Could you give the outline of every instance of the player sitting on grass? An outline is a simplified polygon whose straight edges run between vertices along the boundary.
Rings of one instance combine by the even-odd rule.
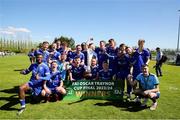
[[[45,63],[41,62],[43,61],[43,56],[40,54],[39,53],[36,57],[36,63],[32,64],[31,64],[29,68],[20,72],[20,73],[25,75],[31,72],[32,72],[32,77],[31,75],[30,81],[24,84],[19,87],[19,96],[21,107],[21,108],[18,113],[19,116],[25,109],[25,92],[29,90],[32,90],[34,96],[40,96],[41,94],[42,89],[43,85],[43,81],[45,80],[49,80],[50,78],[50,72],[48,67]]]
[[[140,87],[140,88],[134,90],[135,95],[140,96],[138,97],[143,97],[144,99],[143,104],[142,102],[141,106],[146,106],[146,104],[149,97],[153,102],[152,107],[151,105],[150,110],[155,110],[157,106],[157,99],[158,99],[160,95],[159,86],[159,81],[156,75],[155,75],[151,73],[149,73],[149,70],[148,65],[143,65],[142,68],[142,73],[139,74],[133,82],[132,76],[128,76],[129,78],[129,82],[132,86],[136,86],[138,82]]]
[[[50,74],[51,76],[49,80],[43,81],[45,82],[43,86],[44,89],[42,91],[42,96],[48,97],[47,98],[48,101],[51,94],[55,94],[56,95],[56,99],[59,99],[60,95],[65,95],[66,93],[66,91],[63,87],[63,81],[61,79],[61,75],[57,68],[58,68],[58,65],[56,61],[53,61],[51,64],[51,70]]]

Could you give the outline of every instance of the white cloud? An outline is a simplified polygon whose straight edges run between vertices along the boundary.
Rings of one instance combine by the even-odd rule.
[[[29,29],[25,28],[16,28],[12,26],[8,26],[7,29],[8,31],[17,32],[21,32],[30,33],[31,31]]]
[[[29,29],[25,28],[18,28],[11,26],[6,27],[8,28],[0,28],[0,35],[14,35],[19,32],[24,33],[30,33],[31,31]]]
[[[0,38],[10,39],[17,40],[30,40],[31,38],[31,31],[29,29],[21,27],[22,28],[18,28],[11,26],[7,26],[9,27],[1,28],[0,29]]]
[[[0,31],[0,34],[13,35],[16,33],[9,31],[2,31],[4,30]]]

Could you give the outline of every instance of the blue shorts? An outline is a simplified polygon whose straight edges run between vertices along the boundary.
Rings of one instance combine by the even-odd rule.
[[[37,82],[29,81],[28,84],[32,91],[32,95],[39,96],[41,94],[42,88],[42,82],[38,82],[37,84]]]
[[[55,89],[57,88],[49,88],[48,86],[49,91],[50,89],[52,94],[57,94],[59,92]]]

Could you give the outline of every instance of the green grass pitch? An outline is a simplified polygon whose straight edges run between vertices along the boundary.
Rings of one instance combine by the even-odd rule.
[[[27,103],[25,112],[21,116],[17,116],[16,113],[20,106],[18,98],[18,86],[28,81],[30,76],[30,75],[23,76],[19,74],[19,70],[23,69],[28,67],[30,63],[27,56],[23,55],[18,55],[16,56],[12,56],[0,58],[0,108],[1,106],[0,113],[0,119],[19,119],[17,118],[24,119],[175,119],[180,118],[180,107],[179,103],[180,99],[180,66],[166,65],[165,63],[162,68],[163,70],[164,76],[159,78],[160,82],[160,87],[161,95],[158,101],[158,107],[156,111],[151,111],[147,108],[148,109],[141,109],[137,106],[133,106],[133,108],[129,108],[129,104],[133,103],[126,103],[116,102],[104,100],[92,100],[92,99],[80,101],[63,101],[43,103],[37,104]],[[153,65],[156,63],[152,61],[150,63],[150,71],[154,73]],[[147,105],[151,105],[151,101],[149,101]]]

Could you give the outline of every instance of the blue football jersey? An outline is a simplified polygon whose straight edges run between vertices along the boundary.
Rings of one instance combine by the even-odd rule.
[[[74,51],[71,59],[71,60],[75,60],[73,59],[77,56],[80,56],[81,62],[83,60],[84,62],[85,58],[85,57],[83,53],[82,52],[79,54],[78,54],[75,52]]]
[[[71,67],[70,71],[72,74],[72,78],[76,80],[79,80],[84,78],[83,75],[84,77],[85,67],[82,65],[81,65],[78,67],[72,66],[72,69]]]
[[[59,52],[55,51],[51,52],[50,51],[49,58],[51,60],[59,60],[59,56],[61,55]]]
[[[97,76],[99,72],[99,70],[98,66],[94,66],[96,67],[89,67],[91,68],[91,72],[92,76],[91,75],[90,79],[95,79]]]
[[[110,47],[107,47],[107,51],[109,62],[109,69],[112,69],[113,73],[117,72],[116,71],[116,67],[117,69],[116,65],[116,61],[115,60],[117,56],[118,49],[116,47],[115,49]]]
[[[50,73],[51,78],[50,76],[50,78],[47,82],[46,84],[48,88],[55,88],[59,86],[60,86],[61,82],[61,75],[59,71],[53,72],[52,70]]]
[[[113,71],[111,69],[107,69],[109,70],[107,71],[100,70],[99,73],[99,79],[102,80],[112,80],[113,78]]]
[[[34,52],[34,56],[37,56],[39,54],[43,55],[43,62],[47,64],[48,62],[49,57],[49,53],[46,49],[46,51],[41,50],[43,49],[39,49]]]
[[[24,74],[28,74],[28,73],[32,72],[31,79],[30,77],[31,86],[29,87],[41,86],[43,82],[43,80],[49,80],[50,78],[50,74],[49,67],[44,63],[39,64],[35,63],[33,64],[31,64],[29,68],[24,71]],[[39,78],[37,81],[36,76],[37,74],[39,77]]]
[[[95,51],[97,55],[98,59],[98,64],[100,71],[102,68],[102,66],[103,62],[108,60],[108,57],[106,53],[105,52],[107,51],[100,48],[96,48]]]

